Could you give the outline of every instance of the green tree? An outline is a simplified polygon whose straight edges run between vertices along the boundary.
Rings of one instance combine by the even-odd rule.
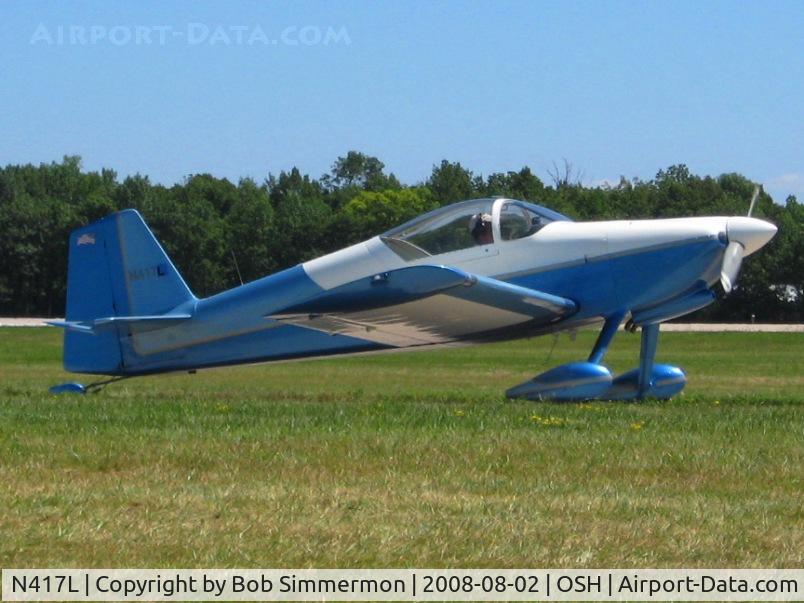
[[[354,187],[369,191],[377,191],[391,188],[396,189],[400,188],[400,183],[393,174],[386,175],[384,171],[385,164],[377,158],[355,151],[349,151],[345,157],[338,157],[331,169],[331,175],[326,177],[326,183],[332,188],[347,188]]]
[[[472,172],[466,169],[459,162],[451,163],[445,159],[440,164],[433,167],[431,175],[426,184],[432,192],[437,202],[441,205],[482,196],[485,192],[485,184],[481,177],[475,177]]]
[[[332,218],[332,210],[323,200],[323,192],[321,184],[300,173],[295,167],[289,172],[281,172],[278,177],[270,176],[266,184],[269,195],[275,211],[276,235],[273,239],[270,253],[279,268],[285,268],[316,256],[326,245],[328,231]]]
[[[233,268],[241,274],[231,274],[228,280],[233,284],[239,284],[240,278],[246,283],[266,275],[275,270],[278,265],[276,258],[272,257],[277,231],[274,211],[266,188],[257,186],[252,179],[242,179],[238,185],[238,198],[232,205],[226,218],[227,246],[236,262]]]
[[[425,185],[415,188],[403,188],[379,159],[354,151],[336,160],[331,173],[317,181],[295,169],[269,177],[262,186],[247,178],[236,184],[204,173],[167,188],[150,182],[146,175],[129,176],[119,183],[114,170],[86,171],[77,156],[66,156],[59,162],[37,165],[6,165],[0,172],[0,313],[58,315],[64,312],[68,232],[116,210],[131,207],[139,209],[193,289],[202,296],[239,283],[235,260],[245,282],[369,237],[443,203],[496,194],[533,201],[580,219],[625,219],[703,215],[745,215],[755,184],[740,174],[729,173],[714,177],[693,175],[682,163],[659,171],[651,181],[621,178],[617,186],[583,187],[567,161],[562,170],[554,165],[554,186],[544,186],[529,168],[492,174],[484,180],[459,164],[445,160],[435,166]],[[753,214],[778,224],[779,233],[765,249],[745,263],[736,290],[721,302],[702,311],[700,315],[710,320],[746,320],[754,313],[759,320],[804,321],[804,210],[794,197],[781,206],[762,191]]]
[[[511,171],[504,173],[493,173],[487,178],[485,186],[485,195],[490,196],[500,196],[540,203],[544,202],[545,188],[541,180],[526,166],[518,172]]]
[[[355,196],[343,209],[343,213],[350,226],[351,240],[360,240],[369,238],[437,207],[436,203],[429,189],[420,187],[397,190],[387,190],[379,192],[364,191]]]

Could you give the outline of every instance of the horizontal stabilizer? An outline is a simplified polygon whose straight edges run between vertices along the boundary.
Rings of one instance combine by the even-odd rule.
[[[340,334],[398,347],[444,343],[529,323],[539,326],[551,324],[575,312],[576,304],[571,300],[444,266],[417,266],[375,275],[334,288],[305,303],[288,308],[269,317],[280,321],[333,334]]]
[[[191,318],[191,314],[171,314],[167,315],[147,316],[120,316],[106,317],[82,321],[45,321],[50,325],[78,332],[95,333],[121,325],[136,327],[139,332],[154,330],[173,326]]]

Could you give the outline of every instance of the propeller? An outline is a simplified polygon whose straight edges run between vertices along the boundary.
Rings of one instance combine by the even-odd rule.
[[[760,192],[760,187],[757,185],[755,185],[752,197],[750,203],[748,212],[747,217],[751,217],[755,204]]]
[[[736,284],[745,251],[745,247],[740,243],[735,241],[729,243],[725,250],[721,268],[720,279],[721,283],[726,294],[730,293]],[[756,185],[751,199],[747,216],[751,217],[755,204],[760,192],[760,187]]]
[[[724,290],[727,294],[731,292],[736,282],[741,266],[745,249],[742,244],[735,242],[730,242],[726,248],[721,267],[720,280]]]

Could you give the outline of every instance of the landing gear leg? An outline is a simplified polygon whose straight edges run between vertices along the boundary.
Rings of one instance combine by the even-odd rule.
[[[624,317],[625,313],[621,312],[607,318],[589,357],[588,362],[596,364],[601,363],[616,332]]]
[[[655,364],[655,358],[660,327],[659,323],[642,325],[640,356],[640,362],[638,367],[615,378],[611,387],[603,398],[610,400],[626,400],[643,399],[647,397],[661,399],[668,399],[682,390],[686,382],[686,376],[680,368],[669,365]]]
[[[653,385],[652,381],[654,365],[660,327],[660,323],[654,323],[642,326],[641,341],[640,360],[637,389],[637,398],[643,398]]]

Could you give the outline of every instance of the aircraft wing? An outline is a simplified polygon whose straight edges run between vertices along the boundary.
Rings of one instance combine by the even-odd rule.
[[[574,313],[578,306],[571,300],[444,266],[416,266],[378,274],[331,289],[302,304],[288,308],[269,317],[278,321],[334,334],[346,335],[388,345],[402,347],[443,343],[465,339],[524,324],[549,325]]]

